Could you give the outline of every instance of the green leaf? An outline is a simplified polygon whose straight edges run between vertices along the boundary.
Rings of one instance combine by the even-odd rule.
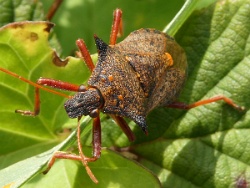
[[[69,187],[80,187],[88,185],[88,187],[128,187],[132,185],[132,187],[139,187],[142,181],[145,183],[145,187],[151,188],[152,187],[160,187],[160,183],[158,179],[153,176],[149,171],[143,168],[143,167],[132,161],[128,160],[120,155],[116,154],[116,153],[106,149],[102,149],[102,157],[97,161],[91,165],[91,169],[99,181],[98,184],[93,183],[87,175],[85,170],[83,166],[79,163],[74,163],[73,161],[65,160],[60,160],[46,176],[40,175],[30,181],[25,187],[34,187],[34,185],[41,187],[64,187],[67,183]],[[90,148],[84,148],[84,150],[90,152]],[[55,182],[52,184],[48,186],[48,182]],[[57,179],[60,178],[60,181]]]
[[[55,117],[55,113],[64,114],[63,107],[62,108],[64,99],[61,97],[57,97],[49,93],[41,92],[44,96],[42,99],[42,108],[40,116],[36,118],[29,118],[13,113],[16,108],[33,110],[34,88],[6,74],[0,74],[1,81],[1,105],[5,107],[0,109],[2,114],[0,118],[2,123],[1,137],[6,139],[6,141],[13,144],[13,147],[5,146],[1,150],[1,154],[6,154],[9,152],[29,146],[35,143],[53,140],[58,143],[58,138],[55,134],[56,130],[61,127],[60,122],[69,120],[67,117]],[[31,80],[37,80],[40,76],[45,77],[51,77],[63,80],[64,79],[70,80],[65,72],[74,69],[72,73],[82,79],[81,82],[88,77],[89,73],[84,67],[86,67],[80,60],[72,57],[68,58],[68,67],[57,67],[53,62],[54,52],[49,46],[48,41],[48,30],[52,25],[47,22],[23,22],[19,24],[9,25],[1,29],[0,40],[1,40],[0,49],[0,53],[2,57],[7,57],[0,60],[3,68],[5,68]],[[49,72],[53,68],[53,73]]]
[[[91,186],[93,183],[88,176],[83,166],[72,161],[66,160],[62,160],[55,164],[46,176],[42,175],[41,171],[45,170],[48,162],[51,158],[53,153],[66,148],[76,141],[76,131],[73,131],[70,136],[60,144],[45,152],[35,156],[19,162],[0,171],[1,186],[9,186],[18,187],[35,175],[37,176],[30,180],[24,187],[56,187],[64,187],[67,183],[70,187],[74,186],[79,187],[87,184]],[[138,187],[139,183],[138,178],[143,180],[147,187],[159,187],[160,183],[157,178],[155,178],[153,174],[138,164],[123,157],[112,151],[103,148],[102,153],[102,158],[91,165],[94,173],[99,180],[97,187],[108,187],[112,186],[129,187],[132,182],[134,187]],[[91,118],[86,118],[81,127],[86,126]],[[84,148],[84,151],[90,154],[91,148]],[[83,181],[78,181],[84,177],[87,178]],[[62,179],[58,182],[58,176]],[[49,185],[48,182],[55,182]],[[83,131],[85,135],[87,131]],[[109,179],[112,181],[105,181]]]
[[[195,12],[176,35],[176,39],[183,47],[186,51],[189,65],[189,76],[179,100],[191,103],[201,99],[205,99],[218,94],[222,94],[231,98],[238,104],[246,107],[245,112],[240,112],[234,109],[223,102],[219,102],[195,108],[187,111],[165,110],[157,110],[150,115],[150,127],[157,127],[160,131],[155,134],[162,135],[160,139],[139,145],[134,147],[134,151],[143,158],[151,163],[142,162],[147,167],[157,173],[165,187],[171,186],[176,187],[235,187],[240,179],[247,181],[250,175],[249,140],[250,129],[249,110],[250,101],[248,99],[250,92],[249,84],[250,78],[249,74],[250,68],[249,34],[250,28],[250,13],[249,2],[244,0],[232,1],[222,0],[206,9]],[[158,117],[158,124],[153,120]],[[168,175],[162,178],[162,174]]]
[[[1,146],[1,169],[0,176],[2,180],[0,186],[5,186],[10,185],[15,187],[24,183],[35,175],[40,174],[45,165],[52,156],[53,152],[61,148],[65,148],[68,142],[66,141],[47,152],[49,155],[40,153],[55,145],[68,135],[66,131],[66,135],[60,133],[62,129],[75,127],[77,121],[69,121],[63,107],[64,98],[60,97],[41,91],[41,102],[42,100],[41,112],[37,118],[24,117],[14,113],[15,108],[33,110],[34,88],[6,74],[1,73],[0,80],[1,78],[1,105],[6,107],[1,109],[1,137],[9,144]],[[49,45],[48,40],[49,29],[52,25],[47,22],[22,22],[3,27],[0,31],[0,52],[1,56],[6,58],[1,63],[1,67],[5,68],[33,81],[37,80],[40,76],[50,78],[59,79],[78,84],[84,83],[90,74],[85,65],[78,59],[71,57],[67,57],[68,65],[65,67],[57,67],[53,59],[54,52]],[[145,169],[139,167],[125,158],[121,159],[120,162],[112,163],[112,168],[119,169],[127,168],[128,171],[136,171],[140,176],[139,178],[147,179],[150,187],[159,187],[159,181]],[[121,177],[116,179],[120,185],[125,185],[128,183],[138,184],[137,179],[133,174],[129,182],[122,182],[126,170],[119,170],[121,172],[113,174]],[[81,175],[77,176],[76,182],[81,182],[84,175],[89,183],[90,181],[86,173]],[[101,187],[106,177],[104,170],[99,179]],[[116,155],[111,153],[106,162],[115,161]],[[18,163],[7,168],[6,167],[25,158],[26,160]],[[74,177],[75,173],[70,173],[71,177]],[[26,159],[37,154],[40,154],[32,158]],[[119,131],[118,136],[121,135],[121,131],[117,128]],[[6,173],[11,175],[6,178]],[[38,176],[41,180],[44,176]],[[113,178],[109,174],[108,178]],[[56,165],[53,169],[57,169]],[[61,182],[57,178],[56,181]],[[88,145],[91,142],[87,141]],[[24,168],[28,166],[31,168]]]
[[[157,109],[148,116],[149,135],[145,136],[133,122],[128,123],[134,130],[137,140],[129,147],[129,142],[116,125],[106,115],[102,116],[103,140],[103,146],[112,146],[121,147],[127,154],[157,175],[163,187],[237,187],[241,182],[248,184],[249,174],[249,132],[250,120],[249,112],[250,102],[248,98],[250,93],[249,82],[249,52],[250,10],[248,0],[223,0],[209,6],[198,4],[200,9],[193,13],[183,26],[175,21],[172,25],[180,27],[175,37],[177,41],[185,50],[187,55],[189,77],[178,100],[189,103],[216,95],[222,94],[231,98],[238,104],[247,108],[244,112],[239,112],[221,101],[186,111],[173,109]],[[40,115],[36,118],[26,117],[13,113],[15,109],[33,109],[34,88],[4,73],[0,73],[0,123],[0,136],[3,143],[0,147],[0,162],[1,166],[0,177],[6,178],[4,185],[18,186],[12,183],[19,177],[23,183],[32,178],[24,187],[44,187],[57,185],[61,187],[79,187],[83,185],[90,187],[94,187],[81,164],[66,160],[58,160],[46,177],[40,174],[52,153],[39,161],[35,158],[55,145],[55,149],[70,147],[75,140],[74,131],[65,141],[57,145],[70,134],[66,131],[76,126],[76,121],[69,120],[63,108],[64,98],[41,91],[42,106]],[[84,38],[94,53],[93,33],[98,34],[104,41],[108,41],[113,10],[118,6],[122,8],[125,32],[124,37],[130,32],[141,27],[152,27],[160,30],[165,27],[180,7],[180,1],[146,1],[110,1],[108,2],[75,0],[77,1],[65,1],[54,19],[56,23],[55,28],[65,56],[74,50],[75,38]],[[54,51],[50,48],[47,41],[48,32],[44,31],[45,22],[41,22],[35,26],[24,30],[26,33],[20,35],[20,30],[12,29],[6,31],[6,27],[0,31],[0,66],[15,72],[24,77],[34,81],[41,76],[58,79],[77,84],[86,83],[90,74],[85,65],[78,59],[70,57],[67,67],[58,67],[54,65],[52,59]],[[103,150],[101,159],[89,165],[100,182],[99,187],[121,187],[136,186],[159,187],[158,181],[146,170],[119,155],[108,150]],[[82,134],[85,145],[89,145],[91,141],[89,130],[91,126],[84,123],[80,126],[86,127]],[[31,32],[38,34],[38,40],[32,42]],[[28,169],[20,167],[20,164],[28,165]],[[6,173],[10,169],[19,173]],[[88,154],[90,149],[84,147]],[[26,176],[17,176],[24,174],[30,173]]]
[[[41,2],[32,0],[13,0],[15,1],[9,0],[0,0],[0,10],[1,14],[0,19],[0,26],[6,25],[6,24],[17,21],[34,20],[40,20],[44,19],[44,15],[42,6]]]

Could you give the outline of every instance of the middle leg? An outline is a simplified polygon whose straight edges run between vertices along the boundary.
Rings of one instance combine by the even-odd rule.
[[[80,87],[80,86],[66,82],[63,82],[63,81],[46,78],[39,78],[36,83],[34,83],[30,81],[28,82],[35,86],[34,106],[34,110],[33,111],[27,110],[16,110],[15,112],[23,115],[30,116],[35,116],[39,114],[40,110],[40,89],[42,89],[55,94],[68,98],[70,98],[72,97],[47,88],[43,86],[46,86],[62,90],[78,92]],[[24,79],[26,78],[21,78]],[[20,79],[20,76],[19,77]]]

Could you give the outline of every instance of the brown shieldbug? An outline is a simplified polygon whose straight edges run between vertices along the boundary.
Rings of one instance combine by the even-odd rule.
[[[128,37],[118,44],[110,46],[104,43],[102,40],[95,36],[95,40],[99,55],[97,64],[88,82],[90,89],[84,92],[78,93],[71,99],[65,103],[65,108],[68,114],[72,119],[84,115],[89,115],[93,117],[93,113],[99,109],[108,114],[113,114],[124,117],[128,117],[138,124],[144,132],[147,132],[146,119],[147,114],[156,107],[165,106],[174,100],[182,87],[186,77],[186,70],[187,66],[185,54],[179,45],[175,43],[174,39],[163,33],[154,29],[141,29],[131,33]],[[170,53],[175,55],[171,57]]]
[[[95,35],[95,40],[98,52],[98,61],[95,67],[89,53],[83,40],[77,40],[77,45],[80,51],[77,55],[83,59],[92,73],[87,86],[74,84],[46,78],[39,78],[36,84],[14,73],[2,68],[0,70],[10,75],[18,78],[36,87],[34,111],[30,111],[16,110],[17,113],[34,116],[38,115],[40,107],[39,93],[39,89],[43,89],[56,94],[58,93],[43,86],[78,92],[73,96],[65,96],[70,99],[66,101],[65,108],[70,118],[78,118],[77,140],[79,155],[59,151],[55,153],[49,163],[45,173],[49,171],[57,158],[71,159],[81,161],[85,167],[89,175],[94,182],[98,182],[88,166],[88,162],[96,161],[100,156],[101,152],[101,130],[99,112],[101,111],[110,115],[117,123],[132,142],[135,138],[130,128],[122,117],[127,117],[131,119],[139,125],[146,134],[147,132],[146,116],[157,107],[167,107],[187,109],[213,102],[219,100],[223,100],[232,106],[240,110],[243,108],[238,106],[230,99],[220,95],[188,105],[176,101],[186,79],[187,60],[183,49],[177,44],[173,38],[155,29],[140,29],[133,32],[121,42],[116,45],[116,39],[118,34],[121,29],[121,10],[117,9],[114,13],[114,19],[111,31],[110,44],[108,45]],[[89,158],[83,154],[80,139],[80,120],[83,115],[90,115],[93,119],[93,156]],[[58,94],[64,96],[63,94]]]

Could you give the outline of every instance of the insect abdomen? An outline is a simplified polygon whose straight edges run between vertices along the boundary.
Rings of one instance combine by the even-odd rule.
[[[157,107],[161,106],[165,106],[171,102],[176,99],[185,81],[187,65],[186,58],[185,54],[182,48],[177,44],[173,38],[157,30],[153,29],[141,29],[131,33],[130,35],[119,44],[115,45],[115,48],[120,50],[124,55],[134,70],[138,78],[141,87],[144,92],[145,99],[147,98],[145,106],[145,113],[148,114],[152,110]]]

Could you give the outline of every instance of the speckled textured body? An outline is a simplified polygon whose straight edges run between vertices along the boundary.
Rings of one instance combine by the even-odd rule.
[[[88,82],[89,86],[97,88],[101,93],[104,99],[104,105],[102,109],[103,113],[113,114],[130,118],[138,124],[142,129],[146,129],[146,117],[150,111],[157,107],[164,106],[174,101],[182,88],[184,81],[185,83],[187,65],[185,53],[181,47],[169,36],[155,29],[141,29],[131,33],[130,35],[121,42],[110,47],[98,38],[96,39],[96,43],[99,55],[98,62]]]

